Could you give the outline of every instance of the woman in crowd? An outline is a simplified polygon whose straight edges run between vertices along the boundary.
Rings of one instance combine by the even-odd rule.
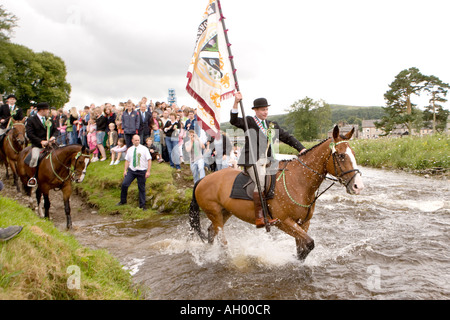
[[[104,115],[104,114],[99,106],[95,110],[96,121],[95,119],[97,132],[96,136],[97,140],[97,147],[102,157],[99,161],[105,161],[106,159],[106,154],[105,149],[103,145],[103,142],[105,138],[107,126],[107,120]]]
[[[91,150],[93,155],[92,162],[95,162],[99,160],[98,157],[97,139],[96,135],[97,135],[96,131],[96,127],[95,120],[90,120],[88,121],[87,130],[87,142],[90,150]]]
[[[78,120],[78,112],[75,106],[70,109],[69,123],[67,125],[67,132],[68,136],[69,144],[77,144],[78,142],[78,136],[77,125],[79,121]]]
[[[181,170],[180,161],[180,154],[178,146],[178,138],[180,129],[180,125],[176,118],[177,117],[176,113],[170,113],[169,118],[165,124],[163,130],[166,136],[165,140],[169,155],[170,166],[177,169],[179,171]]]

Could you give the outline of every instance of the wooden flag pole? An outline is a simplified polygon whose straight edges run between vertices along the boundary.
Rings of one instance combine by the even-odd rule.
[[[220,20],[222,24],[223,28],[229,56],[231,67],[233,71],[233,75],[235,83],[236,90],[240,91],[235,68],[234,63],[233,56],[231,52],[231,45],[229,41],[228,34],[228,30],[225,25],[224,18],[221,5],[220,0],[217,0],[218,7],[220,15]],[[269,215],[267,206],[263,194],[263,190],[262,190],[257,169],[256,164],[252,164],[255,176],[255,182],[257,186],[258,192],[262,206],[263,212],[266,231],[269,232],[270,230],[270,226],[268,222],[268,215]],[[250,139],[250,134],[248,134],[248,125],[243,105],[242,98],[239,103],[242,115],[244,122],[246,137],[246,139]],[[248,146],[251,146],[250,142]]]

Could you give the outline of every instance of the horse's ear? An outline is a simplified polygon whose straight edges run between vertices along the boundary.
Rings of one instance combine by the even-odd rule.
[[[86,148],[83,144],[81,151],[83,154],[86,150]]]
[[[353,127],[351,131],[346,134],[345,137],[347,140],[351,140],[350,139],[354,133],[355,129],[355,127]]]
[[[333,139],[336,140],[339,136],[339,129],[338,125],[336,125],[333,130]]]

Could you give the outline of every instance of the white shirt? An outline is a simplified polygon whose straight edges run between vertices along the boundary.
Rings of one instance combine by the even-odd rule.
[[[129,169],[134,170],[132,171],[141,170],[147,170],[148,168],[148,160],[152,159],[148,148],[140,144],[138,147],[133,146],[128,149],[127,152],[125,159],[129,162]],[[137,165],[138,166],[134,167],[133,162],[134,153],[135,149],[137,149],[136,153],[137,159]]]

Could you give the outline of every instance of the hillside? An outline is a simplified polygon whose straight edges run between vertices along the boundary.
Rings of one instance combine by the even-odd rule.
[[[357,124],[361,127],[361,120],[377,119],[381,119],[384,114],[382,107],[370,106],[366,107],[362,106],[354,106],[344,105],[330,104],[331,109],[332,113],[332,123],[337,123],[342,121],[346,122],[350,124]],[[275,115],[269,115],[270,120],[278,122],[280,126],[286,128],[285,121],[286,121],[287,113],[283,114]],[[222,130],[226,130],[234,127],[228,123],[230,122],[225,122],[221,124]]]

